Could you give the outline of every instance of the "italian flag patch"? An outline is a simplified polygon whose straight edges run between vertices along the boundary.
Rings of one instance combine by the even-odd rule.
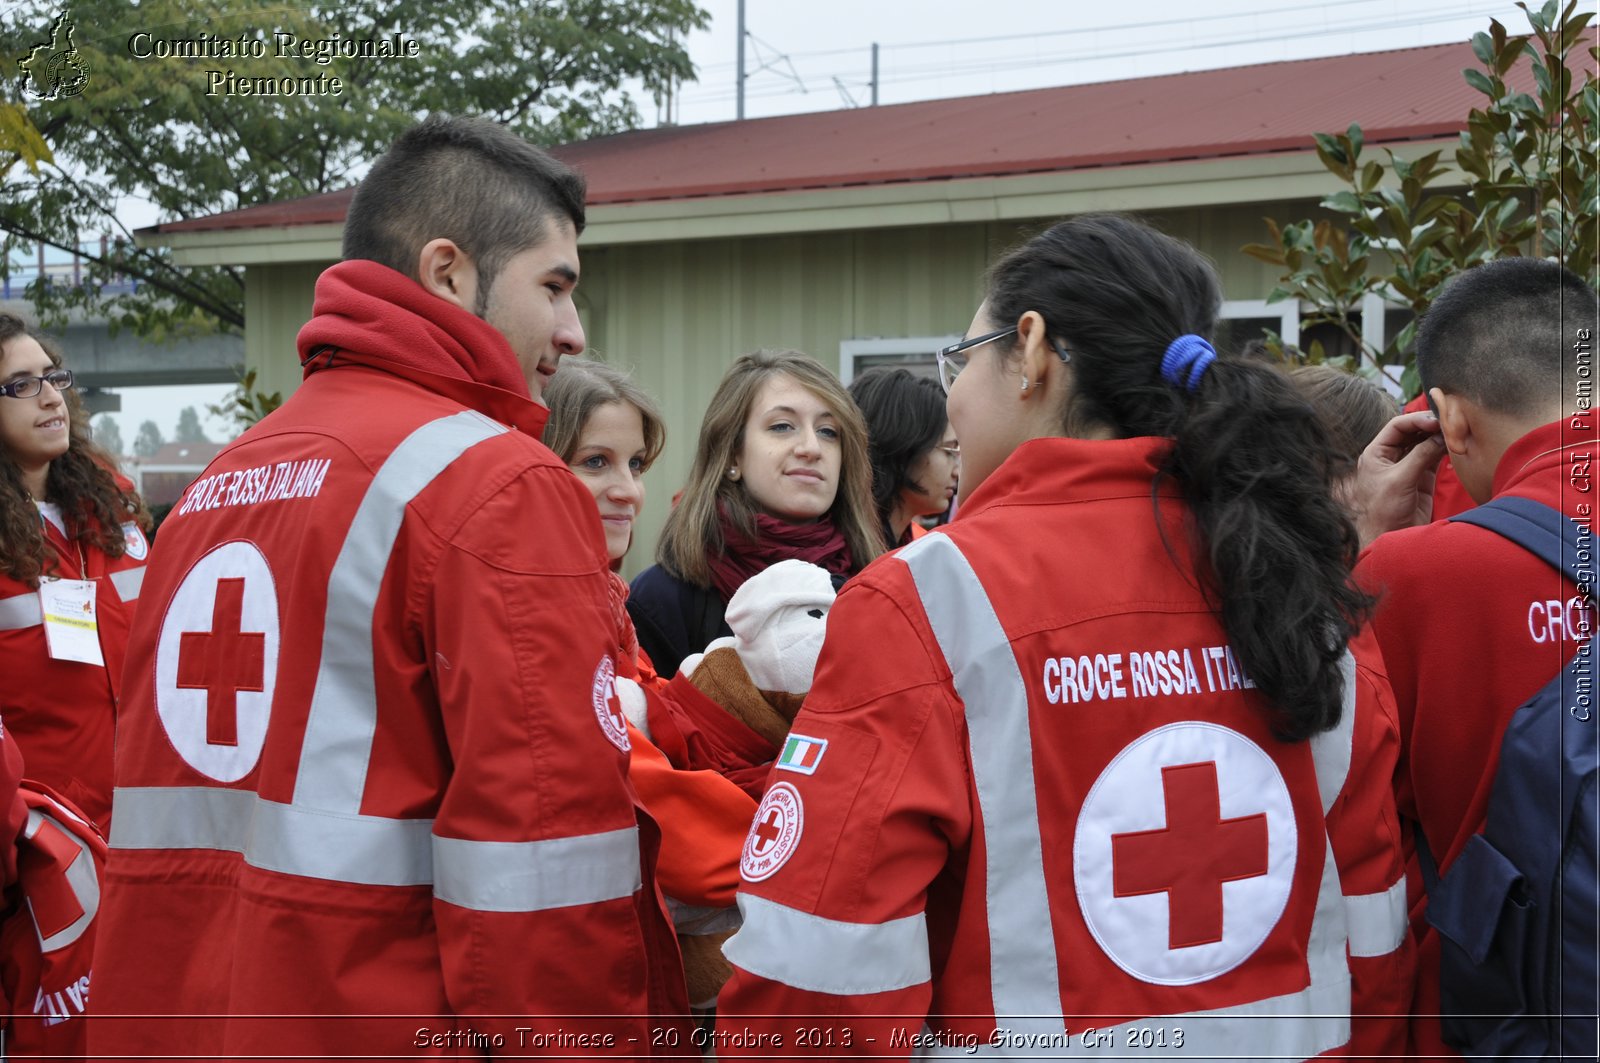
[[[791,733],[788,737],[782,752],[776,762],[778,768],[809,775],[815,772],[828,745],[828,740]]]

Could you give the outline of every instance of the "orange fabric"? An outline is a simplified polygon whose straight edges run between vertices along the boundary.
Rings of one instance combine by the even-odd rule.
[[[661,828],[662,837],[656,877],[664,893],[688,905],[715,907],[731,906],[740,880],[739,863],[741,850],[756,809],[756,802],[740,788],[716,772],[707,770],[677,770],[641,732],[629,725],[629,736],[632,743],[630,774],[641,801]]]

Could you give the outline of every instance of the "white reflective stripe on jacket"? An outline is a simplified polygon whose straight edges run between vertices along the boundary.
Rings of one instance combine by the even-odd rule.
[[[208,849],[239,852],[250,865],[278,872],[347,883],[398,886],[432,885],[437,898],[457,906],[488,911],[533,911],[628,897],[641,886],[637,828],[537,841],[510,843],[438,837],[431,819],[397,819],[360,813],[378,718],[372,622],[379,591],[408,505],[446,468],[473,446],[506,432],[504,425],[468,410],[417,427],[385,460],[364,494],[330,573],[320,661],[291,803],[268,801],[247,790],[212,787],[118,788],[110,846],[123,849]]]
[[[1045,1044],[1067,1044],[1061,1009],[1059,959],[1044,876],[1027,695],[1021,671],[994,608],[968,561],[950,537],[932,534],[904,548],[896,555],[909,567],[923,607],[966,709],[973,774],[985,839],[990,978],[995,1014],[1016,1041],[1003,1046],[924,1048],[916,1058],[1030,1056],[1039,1050],[1024,1045],[1030,1036]],[[1349,1041],[1350,975],[1346,961],[1347,915],[1331,847],[1325,840],[1326,853],[1307,952],[1311,983],[1304,991],[1188,1015],[1140,1019],[1128,1028],[1146,1028],[1164,1018],[1183,1021],[1184,1043],[1161,1050],[1183,1059],[1232,1057],[1246,1044],[1253,1055],[1305,1060]],[[1348,767],[1355,712],[1354,659],[1345,652],[1345,700],[1339,728],[1313,741],[1312,750],[1325,811],[1342,787]],[[1124,1027],[1106,1028],[1121,1046]]]

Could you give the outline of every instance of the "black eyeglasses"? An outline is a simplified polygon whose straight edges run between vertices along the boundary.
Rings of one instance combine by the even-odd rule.
[[[947,395],[957,375],[967,365],[967,358],[964,352],[974,347],[1017,333],[1017,327],[1012,327],[969,339],[965,339],[935,351],[935,355],[940,381]]]
[[[56,369],[41,376],[22,377],[0,386],[0,395],[19,399],[33,397],[41,392],[43,384],[47,382],[58,391],[70,390],[74,385],[74,376],[72,371],[64,369]]]

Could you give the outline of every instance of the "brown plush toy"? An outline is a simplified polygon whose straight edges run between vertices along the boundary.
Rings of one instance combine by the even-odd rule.
[[[794,559],[772,566],[743,583],[730,602],[725,616],[735,636],[714,641],[703,654],[689,657],[682,664],[678,682],[685,678],[707,699],[771,746],[769,758],[782,748],[792,722],[810,688],[825,629],[825,619],[836,595],[827,571]],[[738,927],[737,909],[675,910],[691,1003],[700,1008],[711,1007],[732,971],[720,948]]]

